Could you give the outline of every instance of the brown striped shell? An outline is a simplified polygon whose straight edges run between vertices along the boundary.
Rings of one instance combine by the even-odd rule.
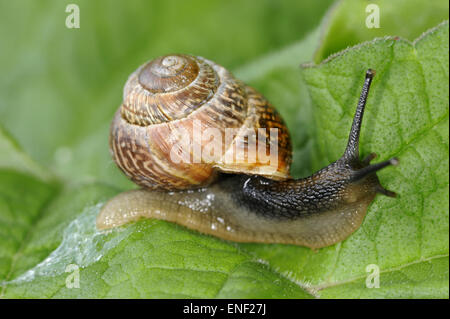
[[[291,143],[289,133],[280,116],[265,98],[252,88],[235,79],[231,73],[222,67],[201,57],[174,54],[160,57],[145,64],[131,74],[124,88],[122,105],[116,113],[110,129],[110,149],[114,160],[121,170],[132,180],[139,185],[148,188],[183,189],[205,186],[215,179],[217,172],[238,173],[253,175],[261,175],[274,179],[285,179],[289,177],[289,169],[291,161]],[[278,152],[275,160],[267,161],[271,146],[276,148]],[[258,139],[249,132],[256,132],[259,127],[264,139]],[[276,129],[277,135],[274,139],[269,133],[270,128]],[[236,156],[238,149],[243,156]],[[230,136],[222,132],[234,132]],[[266,150],[264,155],[260,150]],[[217,132],[223,133],[218,137]]]

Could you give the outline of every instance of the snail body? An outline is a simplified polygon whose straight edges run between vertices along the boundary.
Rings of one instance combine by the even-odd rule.
[[[181,55],[160,57],[141,67],[130,77],[124,90],[124,102],[113,120],[110,138],[111,152],[116,163],[131,179],[145,188],[123,192],[105,204],[97,218],[97,228],[104,229],[116,227],[143,218],[157,218],[177,223],[192,229],[228,240],[241,242],[281,243],[305,246],[316,249],[342,241],[360,227],[369,206],[378,192],[390,196],[396,195],[381,186],[375,172],[384,167],[397,164],[397,158],[376,164],[369,163],[376,156],[372,153],[364,160],[359,160],[359,136],[364,109],[370,85],[375,72],[368,70],[352,126],[346,150],[341,158],[307,178],[293,179],[288,174],[291,157],[291,144],[289,134],[280,117],[266,99],[253,89],[234,79],[228,71],[206,59]],[[174,168],[167,168],[168,158],[161,150],[172,148],[181,137],[177,130],[193,118],[202,118],[208,127],[231,126],[238,127],[237,137],[230,143],[224,143],[215,162],[182,163]],[[277,140],[267,137],[262,141],[248,138],[244,144],[258,143],[264,150],[275,144],[278,148],[277,166],[256,161],[249,161],[251,149],[247,148],[243,159],[226,163],[223,155],[236,148],[238,139],[248,124],[261,128],[274,128],[279,131]],[[188,70],[196,70],[201,67],[187,65],[192,62],[206,64],[219,76],[207,81],[214,84],[210,92],[193,102],[193,93],[179,92],[186,89],[186,83],[191,84],[201,79],[203,72],[210,74],[206,78],[213,78],[209,71],[195,71],[195,75],[183,75],[186,79],[177,79],[173,85],[168,78]],[[171,111],[162,115],[160,98],[172,102],[183,97],[190,97],[188,102],[167,107]],[[213,113],[225,110],[226,117]],[[176,71],[163,69],[176,65]],[[151,158],[156,158],[156,164],[149,162]],[[144,89],[146,98],[139,97]],[[177,98],[167,96],[175,92]],[[167,144],[161,147],[154,142]],[[158,108],[155,113],[150,106]],[[222,107],[216,104],[225,101]],[[152,105],[149,101],[158,100]],[[209,111],[212,104],[214,111]]]

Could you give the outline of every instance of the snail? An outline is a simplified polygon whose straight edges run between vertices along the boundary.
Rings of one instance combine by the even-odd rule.
[[[293,244],[317,249],[342,241],[360,227],[369,206],[378,192],[394,198],[396,194],[382,187],[376,174],[379,169],[399,163],[397,157],[375,164],[369,164],[376,156],[373,152],[361,161],[359,157],[359,138],[364,110],[370,87],[375,71],[368,68],[350,132],[347,145],[342,157],[309,177],[298,179],[290,178],[291,144],[289,133],[280,116],[273,107],[260,93],[238,80],[222,66],[201,57],[175,54],[160,57],[145,64],[131,74],[124,88],[123,102],[113,119],[110,132],[110,150],[115,163],[132,180],[142,188],[124,192],[109,200],[101,209],[96,224],[98,229],[111,229],[142,218],[155,218],[177,223],[191,229],[227,240],[245,242]],[[233,127],[235,134],[228,141],[223,136],[191,140],[196,131],[221,130]],[[189,140],[190,147],[183,151],[182,139]],[[267,159],[267,151],[278,149],[275,156],[270,155],[271,161]],[[263,132],[256,138],[248,130]],[[268,128],[279,134],[268,134]],[[244,149],[240,157],[235,154]],[[209,155],[205,160],[203,153]]]

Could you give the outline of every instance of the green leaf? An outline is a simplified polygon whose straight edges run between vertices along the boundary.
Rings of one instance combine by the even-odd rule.
[[[362,0],[341,0],[336,2],[329,11],[323,23],[322,38],[321,44],[318,48],[314,56],[314,61],[318,63],[329,56],[350,46],[362,42],[370,40],[376,37],[389,36],[400,36],[412,41],[421,35],[423,31],[436,25],[449,17],[449,3],[445,0],[426,1],[418,0],[382,0],[370,2]],[[373,6],[375,5],[378,9],[379,25],[374,27],[370,22],[373,22],[371,15],[374,11]],[[369,20],[368,25],[365,20]]]
[[[367,275],[357,278],[351,278],[351,280],[331,283],[316,287],[320,292],[321,297],[326,298],[417,298],[446,298],[448,294],[449,265],[448,260],[448,255],[437,255],[430,258],[412,262],[401,266],[397,268],[388,269],[380,273],[381,280],[378,288],[367,289],[366,285]]]

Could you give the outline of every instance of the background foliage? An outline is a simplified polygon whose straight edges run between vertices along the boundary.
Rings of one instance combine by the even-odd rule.
[[[65,29],[65,1],[6,1],[0,0],[0,203],[0,297],[211,297],[286,298],[423,297],[448,298],[448,22],[413,43],[421,34],[448,18],[448,1],[380,1],[381,29],[367,29],[364,25],[366,0],[329,1],[77,1],[81,11],[81,29]],[[109,123],[121,100],[122,87],[127,77],[137,66],[150,59],[171,52],[182,52],[204,56],[221,64],[266,95],[286,118],[294,139],[294,176],[304,176],[336,159],[342,152],[366,67],[374,67],[377,71],[363,128],[362,154],[375,150],[382,160],[394,155],[400,156],[401,166],[380,174],[383,185],[400,193],[399,200],[377,198],[360,230],[342,243],[314,252],[302,247],[281,245],[237,244],[198,234],[172,224],[159,221],[143,221],[106,234],[95,232],[94,221],[101,204],[118,192],[134,187],[118,170],[110,159],[107,144]],[[67,289],[65,267],[73,262],[81,267],[81,289]],[[373,263],[380,265],[381,289],[365,288],[366,266]],[[321,64],[328,56],[353,45],[386,35],[403,37],[379,40],[348,50]],[[299,68],[300,63],[313,61],[319,66]]]

